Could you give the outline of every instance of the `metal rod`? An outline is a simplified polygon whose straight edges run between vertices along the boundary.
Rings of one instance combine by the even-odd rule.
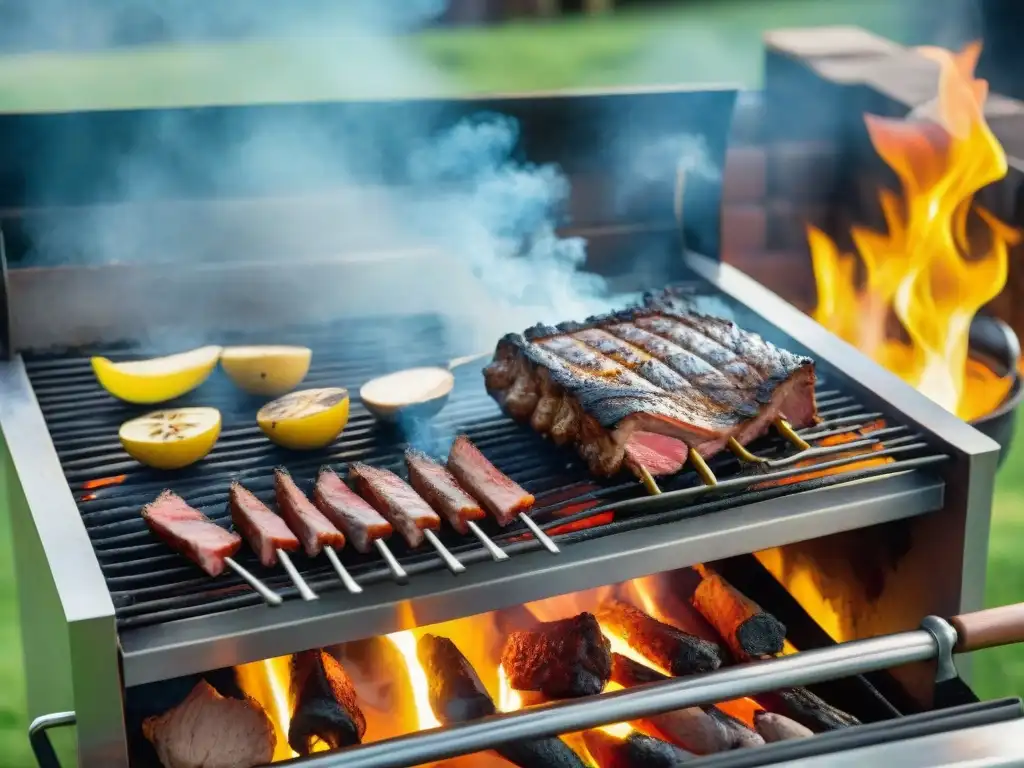
[[[784,419],[780,418],[775,421],[775,425],[779,432],[796,447],[802,451],[808,450],[811,446],[806,441],[797,434],[789,423]]]
[[[755,455],[750,452],[734,438],[729,438],[727,445],[737,458],[748,463],[761,463],[767,460]]]
[[[331,547],[325,547],[324,552],[334,568],[335,571],[348,591],[352,594],[359,594],[363,592],[363,588],[355,581],[341,562],[335,550]]]
[[[656,481],[647,469],[643,465],[639,466],[640,479],[645,488],[650,495],[660,495],[662,491]]]
[[[845,643],[829,648],[809,651],[696,676],[674,678],[575,701],[541,705],[516,712],[488,717],[468,724],[443,727],[303,761],[303,768],[402,768],[494,748],[509,743],[565,734],[612,723],[633,721],[669,711],[719,702],[796,686],[810,685],[933,658],[939,652],[935,638],[925,630],[914,631]]]
[[[702,481],[707,486],[716,486],[718,481],[713,472],[696,449],[690,448],[688,454],[689,461]]]
[[[225,562],[232,570],[240,576],[270,605],[279,605],[283,602],[283,598],[278,594],[270,589],[243,567],[230,557],[226,557]]]
[[[487,550],[495,561],[501,561],[509,559],[509,555],[496,545],[479,527],[473,520],[467,520],[467,525],[470,530]]]
[[[550,552],[557,555],[560,551],[557,545],[536,523],[531,517],[524,512],[519,514],[518,517],[531,532],[538,541]]]
[[[837,426],[849,424],[853,424],[859,422],[870,423],[884,417],[884,414],[880,412],[869,412],[867,413],[860,413],[849,416],[839,417],[826,420],[818,424],[802,429],[797,432],[800,436],[809,439],[818,438],[817,431],[823,429],[830,429]],[[855,429],[851,425],[850,429]]]
[[[280,561],[294,584],[298,590],[303,600],[308,601],[313,601],[319,599],[317,594],[313,591],[305,581],[286,552],[278,548],[277,554]]]
[[[396,581],[401,582],[406,582],[409,576],[382,539],[374,539],[374,545],[385,561]]]
[[[429,529],[424,529],[423,532],[428,542],[433,546],[447,566],[453,573],[461,573],[465,571],[465,567],[444,545],[437,537],[435,533]]]

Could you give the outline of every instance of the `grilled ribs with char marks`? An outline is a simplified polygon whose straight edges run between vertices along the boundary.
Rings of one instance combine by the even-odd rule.
[[[734,437],[742,446],[766,432],[776,418],[785,417],[797,430],[817,423],[814,362],[786,351],[724,320],[688,311],[680,300],[668,293],[645,297],[645,305],[578,323],[563,323],[554,327],[538,325],[521,334],[508,334],[498,344],[493,361],[484,369],[486,388],[508,413],[561,444],[574,443],[594,474],[608,476],[620,471],[624,463],[636,472],[641,465],[653,474],[671,474],[681,468],[691,447],[707,458],[721,450]]]

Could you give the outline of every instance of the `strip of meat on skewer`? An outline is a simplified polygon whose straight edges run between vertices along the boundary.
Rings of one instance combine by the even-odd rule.
[[[142,516],[152,531],[169,546],[202,568],[208,575],[216,577],[224,571],[229,559],[237,553],[242,545],[242,537],[220,527],[204,514],[188,505],[184,500],[169,490],[165,490],[152,502],[143,507]]]
[[[502,527],[506,526],[519,515],[530,510],[536,499],[494,466],[465,435],[460,435],[455,440],[450,451],[447,466],[460,485],[468,491],[480,502]]]
[[[583,740],[591,755],[602,768],[672,768],[695,758],[693,754],[663,740],[635,731],[622,738],[600,730],[588,730],[583,733]]]
[[[299,549],[300,542],[281,517],[275,514],[254,495],[235,480],[231,485],[229,491],[229,506],[232,520],[236,528],[244,536],[264,567],[272,567],[278,563],[278,552],[292,552]]]
[[[429,693],[430,706],[435,716],[444,725],[455,724],[494,714],[497,710],[476,672],[454,643],[447,638],[425,633],[417,642],[417,657],[425,672],[430,686]],[[498,747],[496,751],[501,757],[522,768],[582,768],[586,764],[560,739],[551,737],[533,740],[519,741]]]
[[[312,504],[295,482],[288,471],[280,467],[274,471],[276,502],[282,516],[289,526],[298,536],[308,557],[316,557],[325,547],[344,548],[346,541],[344,535]]]
[[[294,654],[291,663],[291,696],[293,707],[288,736],[289,746],[300,755],[310,755],[318,742],[326,743],[332,750],[360,743],[366,731],[366,721],[358,703],[355,688],[339,662],[325,650],[312,650]]]
[[[343,531],[349,542],[356,550],[364,554],[370,552],[374,541],[379,539],[386,540],[391,536],[394,527],[379,512],[348,487],[334,471],[328,467],[322,467],[319,472],[313,495],[313,503],[328,520]]]
[[[674,676],[679,676],[712,671],[720,667],[723,661],[723,649],[717,644],[701,638],[659,621],[631,605],[618,600],[603,602],[597,616],[600,624],[616,635],[621,637],[634,649],[649,660]]]
[[[785,625],[737,590],[721,576],[706,566],[697,566],[702,577],[692,597],[693,606],[707,619],[726,642],[736,661],[746,661],[776,654],[783,650],[786,633]]]
[[[476,523],[487,516],[478,502],[463,489],[448,469],[420,451],[408,449],[405,454],[410,484],[419,495],[460,534],[472,533],[484,546],[495,560],[506,560],[509,556],[493,542]]]
[[[758,695],[753,698],[767,710],[785,715],[816,733],[822,733],[861,724],[857,718],[831,705],[804,687],[796,687]]]
[[[762,710],[754,714],[755,729],[767,743],[805,738],[815,735],[810,729],[783,715]]]
[[[702,707],[689,707],[646,717],[635,724],[639,730],[663,737],[697,755],[711,754],[731,749],[734,739],[725,725],[714,718]],[[667,676],[617,653],[612,656],[612,680],[625,688],[630,688],[647,683],[665,680]]]
[[[273,724],[265,711],[255,700],[224,697],[207,682],[202,679],[182,703],[160,716],[147,718],[142,725],[143,736],[153,744],[157,757],[165,768],[253,768],[271,763],[277,741]]]
[[[551,698],[564,698],[594,695],[601,692],[611,675],[611,653],[609,640],[603,636],[595,615],[584,612],[574,617],[540,624],[533,628],[511,633],[508,637],[502,653],[501,662],[510,685],[513,689],[525,691],[538,691]]]
[[[560,444],[574,444],[593,474],[611,476],[625,466],[636,472],[643,466],[654,475],[675,473],[688,460],[698,462],[729,446],[744,446],[776,424],[792,439],[792,426],[800,429],[817,423],[814,362],[794,355],[728,322],[696,313],[667,293],[647,297],[645,305],[579,323],[567,322],[554,327],[538,325],[520,334],[509,334],[499,341],[492,363],[484,369],[486,389],[508,413]]]
[[[405,481],[390,471],[357,462],[349,467],[349,477],[359,492],[394,528],[412,548],[418,547],[424,540],[426,530],[439,530],[441,526],[440,517]]]

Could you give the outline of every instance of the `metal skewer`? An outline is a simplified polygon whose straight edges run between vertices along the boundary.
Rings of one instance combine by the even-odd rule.
[[[550,552],[557,555],[561,551],[554,541],[524,512],[520,512],[518,517],[531,532],[538,541]]]
[[[690,448],[688,454],[688,460],[705,485],[712,486],[717,485],[718,481],[713,472],[696,449]]]
[[[643,485],[650,495],[660,495],[662,492],[657,483],[647,468],[640,464],[639,469],[640,478]]]
[[[508,554],[498,547],[479,527],[473,520],[467,520],[466,522],[469,529],[478,539],[488,551],[496,562],[509,559]]]
[[[241,577],[270,605],[279,605],[283,602],[283,598],[278,594],[270,589],[243,567],[230,557],[226,557],[225,562],[233,571]]]
[[[461,573],[465,571],[465,566],[458,560],[452,554],[437,537],[431,529],[422,529],[425,537],[439,554],[444,561],[447,567],[454,573]]]
[[[305,581],[294,565],[291,559],[284,550],[278,549],[277,554],[281,563],[299,592],[303,600],[308,601],[318,600],[318,596],[309,586]]]
[[[391,571],[394,578],[400,582],[404,582],[408,579],[408,575],[387,546],[383,539],[375,539],[374,544]]]
[[[749,451],[734,438],[729,438],[727,445],[737,458],[748,463],[762,463],[768,460],[753,454]]]
[[[352,594],[359,594],[363,592],[363,588],[355,581],[341,562],[335,550],[331,547],[327,546],[324,551],[328,559],[347,590]]]
[[[794,431],[793,427],[784,418],[779,418],[774,423],[779,433],[801,451],[808,450],[811,446]]]

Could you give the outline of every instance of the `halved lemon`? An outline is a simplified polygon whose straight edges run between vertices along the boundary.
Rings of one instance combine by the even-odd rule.
[[[258,425],[272,441],[284,447],[297,450],[310,450],[324,447],[329,444],[342,432],[348,421],[350,400],[348,391],[343,388],[317,388],[290,393],[263,406],[257,414]]]
[[[249,394],[272,396],[281,395],[294,389],[305,377],[309,370],[312,353],[309,348],[297,346],[240,346],[223,348],[220,359],[223,369],[236,385]]]
[[[152,404],[174,399],[196,388],[208,378],[217,364],[221,351],[220,346],[207,346],[186,352],[145,360],[116,363],[104,357],[93,357],[91,363],[99,383],[113,396],[125,401],[138,404]]]
[[[221,414],[217,409],[208,407],[195,407],[156,411],[123,423],[119,431],[119,438],[126,452],[141,463],[151,467],[168,470],[182,468],[198,461],[207,455],[216,443],[221,429]]]

